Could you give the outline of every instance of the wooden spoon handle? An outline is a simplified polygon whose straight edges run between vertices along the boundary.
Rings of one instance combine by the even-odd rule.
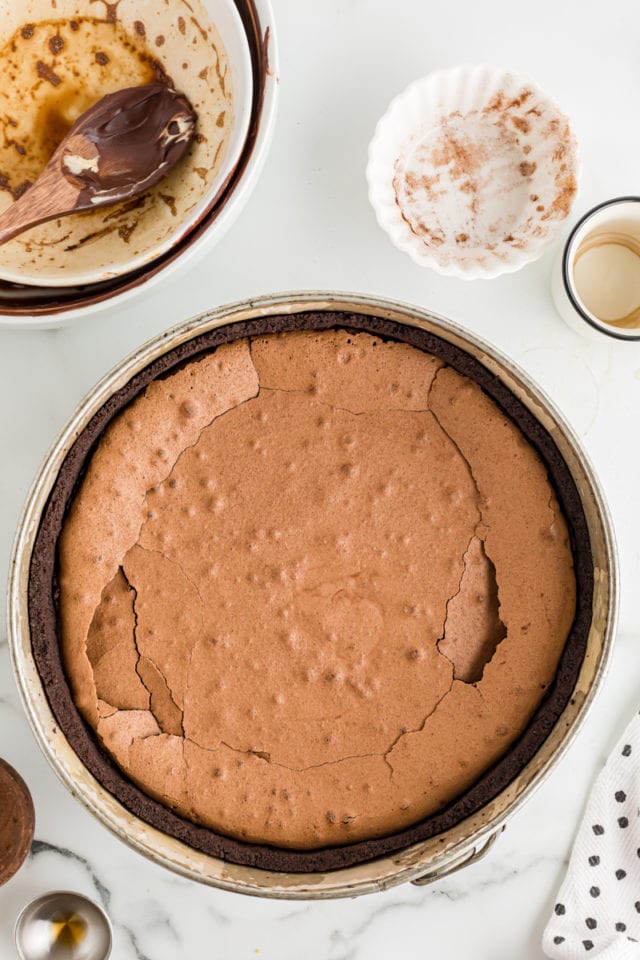
[[[32,227],[72,211],[81,190],[64,177],[60,169],[59,162],[56,157],[47,166],[34,184],[13,204],[0,216],[0,245]]]

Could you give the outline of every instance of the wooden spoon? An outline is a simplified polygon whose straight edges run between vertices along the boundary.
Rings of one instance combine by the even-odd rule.
[[[0,245],[38,224],[77,212],[115,203],[139,195],[165,177],[187,151],[195,133],[196,115],[188,100],[166,85],[157,83],[120,90],[104,97],[78,118],[36,181],[0,218]]]

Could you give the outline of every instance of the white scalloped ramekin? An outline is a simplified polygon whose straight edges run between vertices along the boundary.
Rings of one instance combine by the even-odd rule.
[[[568,120],[556,104],[531,80],[506,69],[487,66],[464,66],[436,72],[414,82],[394,100],[378,124],[370,148],[366,173],[370,199],[379,223],[397,247],[409,254],[416,263],[462,279],[489,278],[515,271],[539,257],[570,212],[577,190],[579,164],[577,143]]]

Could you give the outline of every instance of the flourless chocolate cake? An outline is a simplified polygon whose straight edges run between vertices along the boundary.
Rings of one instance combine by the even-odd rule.
[[[369,858],[434,831],[428,826],[470,813],[478,790],[485,801],[531,757],[521,748],[537,724],[543,739],[560,711],[579,661],[576,616],[575,552],[560,498],[576,508],[573,495],[560,494],[534,438],[444,351],[391,338],[383,323],[367,333],[335,315],[332,328],[255,332],[202,349],[152,378],[144,390],[124,396],[91,450],[85,449],[57,542],[58,632],[71,697],[89,729],[75,730],[94,745],[79,752],[123,802],[166,830],[209,852],[279,869],[311,869]],[[557,692],[559,673],[567,674],[561,698]]]

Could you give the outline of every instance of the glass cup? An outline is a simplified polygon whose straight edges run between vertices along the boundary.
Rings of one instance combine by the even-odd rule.
[[[640,197],[631,196],[608,200],[589,210],[574,227],[555,266],[552,279],[552,294],[557,310],[568,325],[578,332],[593,339],[607,338],[626,341],[640,341]]]

